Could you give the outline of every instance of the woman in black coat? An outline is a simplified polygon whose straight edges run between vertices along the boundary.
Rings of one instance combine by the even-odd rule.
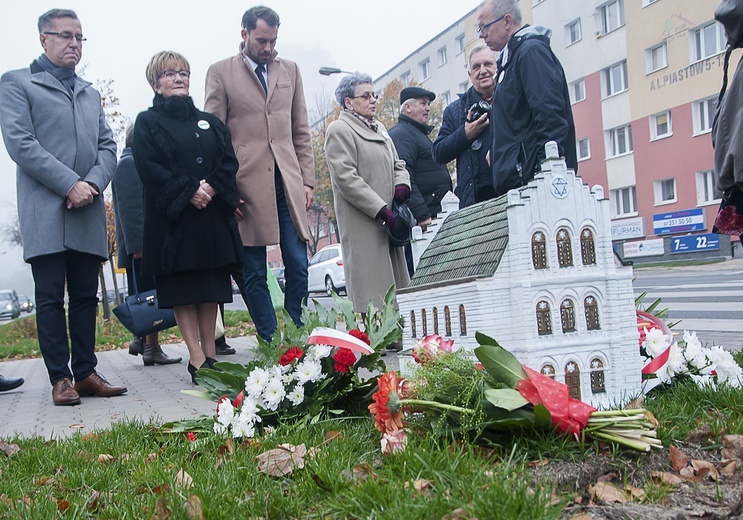
[[[232,295],[229,271],[231,266],[241,262],[242,246],[234,214],[239,200],[235,177],[238,167],[228,129],[214,116],[196,109],[189,95],[189,62],[179,53],[165,51],[154,55],[147,68],[147,78],[155,93],[152,107],[136,117],[134,155],[138,173],[144,186],[144,222],[143,275],[154,275],[160,307],[173,308],[179,328],[189,351],[190,359],[188,369],[194,383],[196,370],[201,367],[212,367],[215,360],[214,334],[218,302],[232,302]]]

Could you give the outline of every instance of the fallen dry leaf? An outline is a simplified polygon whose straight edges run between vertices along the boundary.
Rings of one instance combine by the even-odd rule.
[[[373,480],[377,480],[378,476],[371,466],[367,465],[357,465],[351,470],[344,470],[341,475],[345,480],[358,483],[362,483],[370,478]]]
[[[606,474],[599,477],[598,476],[597,482],[609,482],[617,478],[617,474],[615,472],[611,472]]]
[[[674,471],[679,472],[688,465],[688,458],[682,451],[675,447],[676,446],[671,445],[669,449],[670,455],[671,465]]]
[[[588,513],[583,512],[575,514],[569,517],[569,520],[593,520],[593,516]]]
[[[723,436],[722,439],[723,449],[721,450],[721,454],[724,458],[739,461],[743,461],[743,435],[728,434]]]
[[[713,463],[708,461],[698,460],[692,460],[691,463],[696,475],[702,477],[707,476],[711,479],[715,481],[719,481],[719,474]]]
[[[69,428],[74,429],[81,429],[85,427],[85,425],[81,423],[77,423],[70,425]]]
[[[644,402],[644,396],[639,396],[639,397],[633,400],[627,404],[627,405],[623,408],[628,410],[635,409],[639,409],[643,408]]]
[[[628,495],[616,486],[607,482],[597,482],[595,486],[589,487],[589,491],[591,496],[608,503],[626,503],[628,500]]]
[[[88,502],[88,507],[91,511],[100,510],[104,509],[108,504],[113,502],[114,498],[113,493],[100,492],[94,489],[92,495]]]
[[[201,499],[195,495],[190,495],[188,499],[185,504],[186,513],[189,518],[195,520],[204,520],[203,508]]]
[[[145,464],[150,464],[154,462],[157,458],[157,454],[153,453],[149,453],[145,458],[145,461],[144,459]]]
[[[0,451],[4,453],[8,458],[20,450],[19,446],[16,444],[10,444],[6,442],[0,442]]]
[[[181,468],[176,475],[176,485],[185,488],[189,488],[193,486],[193,480],[191,476],[182,468]]]
[[[342,440],[343,438],[343,433],[339,431],[333,430],[329,430],[331,431],[326,432],[324,436],[324,442],[328,442],[334,440]]]
[[[539,460],[531,461],[528,463],[528,467],[531,468],[538,468],[543,467],[549,464],[549,459],[541,459]]]
[[[97,462],[103,464],[109,464],[115,461],[116,459],[115,457],[109,454],[99,454],[97,458]]]
[[[730,477],[734,476],[737,464],[735,460],[732,460],[721,466],[720,473],[726,477]]]
[[[470,515],[465,509],[461,508],[457,508],[449,514],[443,516],[441,520],[477,520],[477,517]]]
[[[689,466],[682,468],[679,472],[679,474],[685,477],[694,477],[695,475],[695,471],[693,467]]]
[[[71,507],[71,503],[69,501],[65,500],[58,500],[56,501],[58,509],[60,512],[64,512],[68,511]]]
[[[156,504],[156,512],[158,520],[169,520],[171,515],[171,511],[168,505],[167,498],[162,496],[158,498]]]
[[[88,432],[87,434],[82,437],[82,440],[87,442],[88,441],[95,440],[99,437],[98,436],[96,433],[92,432]]]
[[[654,428],[658,428],[660,424],[653,414],[653,413],[648,410],[646,410],[644,414],[644,418],[650,423],[652,424]]]
[[[683,483],[684,479],[673,473],[657,471],[653,471],[650,475],[655,479],[665,484],[674,486]]]
[[[163,493],[168,493],[171,489],[169,484],[164,484],[153,487],[152,489],[145,488],[141,491],[145,492],[149,491],[155,494],[160,495],[165,494]]]
[[[54,478],[50,477],[43,476],[38,478],[35,482],[36,485],[42,486],[44,485],[53,483],[53,479]]]
[[[425,495],[432,486],[432,482],[426,479],[418,479],[413,482],[413,488],[421,494]]]
[[[258,470],[262,473],[277,477],[286,475],[292,473],[295,468],[302,469],[304,466],[304,458],[307,453],[307,450],[304,444],[297,446],[286,444],[282,444],[277,448],[266,451],[255,457],[258,461]]]
[[[632,500],[636,500],[641,501],[645,496],[645,492],[643,488],[640,488],[627,484],[624,489],[629,495]]]
[[[229,437],[228,437],[225,443],[225,445],[229,454],[234,454],[235,452],[235,444],[233,438]]]

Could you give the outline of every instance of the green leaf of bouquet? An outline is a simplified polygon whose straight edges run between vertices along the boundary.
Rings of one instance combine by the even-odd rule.
[[[496,340],[480,332],[475,332],[475,338],[479,345],[483,345],[500,346]]]
[[[525,398],[516,390],[509,388],[505,389],[493,389],[485,390],[484,395],[487,400],[496,407],[511,411],[515,410],[529,404],[529,401]]]
[[[542,404],[534,405],[535,428],[540,429],[548,429],[552,427],[551,415],[548,409]]]
[[[535,427],[536,420],[533,409],[527,408],[521,408],[510,412],[503,412],[501,416],[493,417],[491,412],[488,416],[489,420],[484,423],[485,428],[497,431],[511,431],[518,428],[530,429]]]
[[[211,394],[207,392],[203,391],[195,390],[181,390],[181,393],[201,398],[208,400],[212,400]]]
[[[526,375],[521,365],[515,356],[499,346],[487,345],[482,345],[474,349],[474,353],[482,364],[487,373],[497,381],[504,384],[509,387],[515,389],[518,381],[526,379]]]

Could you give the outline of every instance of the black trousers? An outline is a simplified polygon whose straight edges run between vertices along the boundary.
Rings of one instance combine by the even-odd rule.
[[[230,273],[237,285],[241,296],[247,307],[247,301],[245,287],[245,281],[243,271],[243,265],[236,264],[230,268]],[[217,345],[226,343],[225,335],[224,334],[219,337],[214,339]],[[221,315],[223,324],[224,322],[224,303],[220,302],[219,305],[219,311]]]
[[[77,381],[84,379],[93,373],[97,364],[95,350],[98,274],[102,259],[95,255],[69,250],[68,251],[41,256],[30,259],[35,286],[36,312],[39,345],[52,385],[62,378],[73,378]],[[68,297],[69,342],[64,302],[65,287]]]

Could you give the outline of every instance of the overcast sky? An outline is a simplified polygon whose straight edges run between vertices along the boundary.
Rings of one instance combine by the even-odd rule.
[[[36,26],[39,15],[51,8],[72,8],[78,13],[86,39],[81,65],[86,65],[85,78],[94,83],[96,79],[114,79],[113,88],[120,101],[120,112],[132,119],[151,104],[152,92],[144,77],[145,65],[154,53],[167,49],[183,53],[190,62],[192,72],[191,93],[197,106],[203,107],[204,78],[208,66],[214,62],[237,53],[240,41],[240,24],[243,12],[255,4],[224,0],[183,0],[170,2],[136,0],[114,3],[86,0],[69,0],[65,2],[26,0],[6,5],[0,32],[0,72],[25,67],[42,52]],[[480,4],[479,0],[449,1],[374,0],[362,2],[351,0],[268,0],[263,3],[277,11],[281,19],[277,49],[280,56],[297,62],[303,75],[308,106],[316,97],[331,98],[338,76],[324,77],[316,72],[322,65],[366,72],[376,78]],[[34,295],[29,266],[23,262],[21,250],[0,240],[0,288],[16,288],[20,294]],[[16,218],[15,166],[0,142],[0,225]]]

